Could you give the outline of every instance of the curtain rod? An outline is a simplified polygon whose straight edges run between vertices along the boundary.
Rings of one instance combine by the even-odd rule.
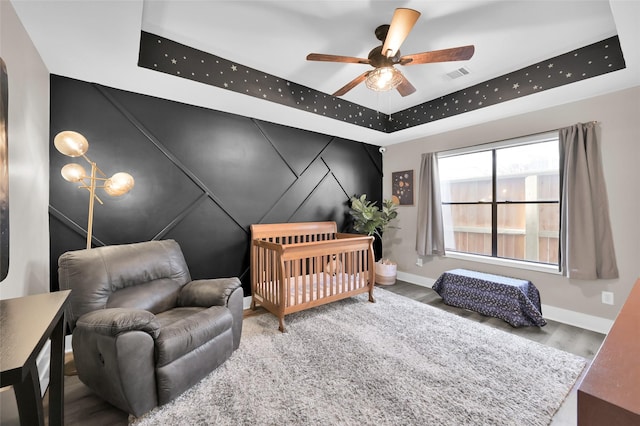
[[[563,128],[558,128],[550,130],[544,131],[513,137],[511,138],[498,140],[469,146],[433,152],[439,156],[448,156],[455,155],[459,152],[470,152],[491,149],[491,145],[498,145],[509,141],[513,141],[514,145],[523,144],[523,145],[530,142],[526,140],[530,138],[535,138],[538,136],[550,134],[554,132],[557,132]],[[600,123],[597,119],[583,123],[575,123],[578,124],[584,124],[591,123],[595,125]],[[521,139],[520,143],[517,142]]]

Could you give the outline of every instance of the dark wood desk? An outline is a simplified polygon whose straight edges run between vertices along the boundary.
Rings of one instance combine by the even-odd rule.
[[[599,426],[603,425],[628,426],[636,426],[640,424],[640,340],[637,335],[640,328],[640,279],[638,279],[598,352],[578,388],[577,394],[578,402],[578,426]]]
[[[44,425],[43,407],[36,359],[48,339],[51,338],[51,349],[49,395],[49,426],[62,425],[64,420],[64,342],[65,328],[64,309],[71,290],[34,295],[11,299],[0,300],[0,383],[2,387],[12,385],[16,396],[21,425]]]

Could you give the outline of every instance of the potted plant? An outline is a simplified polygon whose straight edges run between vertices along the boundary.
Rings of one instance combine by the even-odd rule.
[[[379,208],[374,201],[367,200],[365,193],[358,197],[354,196],[350,198],[351,207],[349,213],[354,218],[353,228],[357,232],[371,236],[376,236],[381,239],[386,229],[391,227],[390,222],[397,217],[397,205],[390,199],[383,200],[382,209]],[[375,263],[376,273],[376,284],[390,285],[395,283],[397,272],[397,264],[389,259],[381,259]]]

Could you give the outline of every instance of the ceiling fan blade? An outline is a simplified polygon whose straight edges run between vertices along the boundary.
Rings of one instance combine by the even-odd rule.
[[[401,83],[396,87],[396,89],[402,97],[408,96],[416,91],[416,88],[409,82],[407,78],[403,75],[403,79]]]
[[[365,80],[371,71],[366,71],[335,92],[332,96],[338,97],[343,95],[345,94],[352,89]]]
[[[421,53],[402,56],[399,62],[402,65],[410,65],[441,62],[469,60],[473,55],[476,48],[472,45],[468,45],[459,47]]]
[[[307,60],[314,61],[341,62],[339,63],[354,63],[369,64],[369,59],[352,57],[335,55],[324,54],[314,53],[310,53],[306,58]]]
[[[404,8],[397,8],[394,13],[382,50],[382,54],[388,58],[395,56],[404,40],[405,40],[421,13],[412,9]]]

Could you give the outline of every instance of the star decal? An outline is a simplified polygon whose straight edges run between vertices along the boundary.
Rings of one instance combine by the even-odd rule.
[[[141,45],[142,54],[138,66],[222,88],[294,108],[327,116],[339,120],[389,133],[423,123],[450,117],[545,90],[550,89],[625,68],[625,62],[616,36],[529,66],[423,103],[402,111],[396,111],[392,120],[390,115],[351,103],[342,103],[340,99],[299,84],[250,68],[216,56],[143,31]],[[229,71],[243,73],[243,78],[232,80],[226,75]]]

